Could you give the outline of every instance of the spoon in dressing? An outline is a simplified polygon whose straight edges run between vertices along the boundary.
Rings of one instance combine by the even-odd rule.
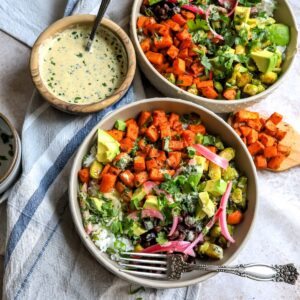
[[[90,52],[93,41],[98,27],[107,9],[110,2],[110,0],[102,0],[95,20],[93,26],[89,39],[85,48],[86,52]]]

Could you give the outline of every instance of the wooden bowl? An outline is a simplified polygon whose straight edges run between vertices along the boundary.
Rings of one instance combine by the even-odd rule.
[[[39,56],[40,48],[44,41],[52,37],[57,33],[75,25],[92,24],[95,19],[95,15],[76,15],[74,16],[66,17],[57,21],[48,27],[37,39],[32,49],[30,61],[30,68],[33,82],[40,93],[49,103],[58,109],[66,112],[75,114],[82,113],[92,113],[103,109],[119,100],[126,92],[132,82],[136,68],[136,58],[133,46],[128,36],[123,29],[113,22],[104,18],[100,24],[107,29],[121,41],[127,54],[127,73],[123,82],[117,90],[113,94],[106,98],[95,103],[83,104],[77,104],[69,103],[60,99],[51,92],[46,86],[42,79],[40,71]]]

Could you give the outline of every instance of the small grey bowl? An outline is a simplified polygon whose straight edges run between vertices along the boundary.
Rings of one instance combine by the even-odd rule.
[[[236,149],[236,160],[238,168],[248,176],[248,208],[243,222],[238,226],[234,237],[237,242],[224,251],[224,259],[212,263],[221,264],[228,264],[234,259],[245,245],[255,222],[258,203],[257,178],[255,166],[249,153],[245,145],[232,128],[222,119],[205,108],[198,105],[177,99],[167,98],[154,98],[149,100],[138,101],[123,107],[111,113],[96,125],[87,136],[78,150],[74,160],[70,176],[69,187],[69,200],[70,208],[75,227],[85,246],[90,252],[103,266],[116,275],[125,280],[144,286],[156,288],[177,288],[196,284],[210,278],[216,274],[212,273],[196,271],[183,274],[182,278],[176,281],[148,279],[127,274],[119,271],[118,264],[110,259],[106,253],[101,253],[87,234],[84,229],[79,205],[77,196],[78,188],[78,172],[81,167],[82,159],[96,140],[96,134],[98,127],[105,130],[113,128],[116,119],[123,119],[136,118],[141,111],[146,110],[152,111],[158,109],[168,112],[174,112],[180,114],[189,113],[193,112],[199,114],[203,123],[206,127],[208,132],[219,135],[226,144]]]
[[[21,144],[20,139],[16,130],[9,121],[4,115],[0,113],[0,157],[1,155],[0,164],[0,195],[6,191],[13,184],[17,177],[19,173],[21,164]],[[0,202],[6,199],[3,194],[0,198]]]
[[[297,24],[291,8],[286,0],[277,0],[277,8],[274,14],[276,21],[281,22],[288,25],[290,28],[291,39],[286,52],[286,58],[282,66],[282,73],[280,77],[276,82],[263,92],[257,95],[237,100],[214,100],[194,95],[183,90],[171,83],[158,72],[148,60],[142,50],[139,44],[136,26],[137,19],[140,14],[140,8],[143,0],[135,0],[132,9],[130,31],[131,39],[135,48],[137,57],[138,63],[142,71],[155,88],[156,88],[164,95],[170,97],[178,98],[194,102],[203,106],[217,113],[226,113],[243,109],[262,101],[284,82],[287,74],[291,69],[294,63],[295,55],[297,51],[298,37]]]

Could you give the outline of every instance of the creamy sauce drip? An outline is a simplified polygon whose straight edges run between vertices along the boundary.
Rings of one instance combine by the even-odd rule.
[[[84,51],[91,29],[89,25],[79,25],[67,29],[57,34],[50,39],[46,40],[40,49],[40,71],[43,82],[51,92],[58,98],[66,102],[78,104],[85,104],[97,102],[113,94],[120,86],[125,78],[127,70],[127,56],[123,45],[119,39],[110,31],[101,27],[98,29],[93,43],[91,52]]]

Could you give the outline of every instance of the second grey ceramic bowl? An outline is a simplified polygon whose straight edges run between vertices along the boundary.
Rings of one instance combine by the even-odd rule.
[[[130,29],[131,39],[135,48],[138,61],[140,68],[151,83],[164,95],[170,97],[178,98],[191,101],[201,105],[217,113],[225,113],[244,109],[261,101],[269,95],[285,81],[287,73],[291,68],[294,62],[295,55],[297,51],[298,35],[296,22],[291,8],[286,0],[277,0],[277,8],[274,14],[275,21],[285,23],[290,27],[291,41],[287,48],[285,60],[282,67],[282,73],[279,79],[271,86],[263,92],[257,95],[233,101],[223,100],[214,100],[194,95],[183,90],[171,83],[158,72],[148,60],[140,47],[136,27],[136,23],[137,19],[140,14],[140,8],[143,0],[135,0],[132,9]]]
[[[17,132],[10,122],[5,116],[0,113],[0,194],[4,193],[13,183],[16,179],[19,173],[21,162],[21,143]],[[4,199],[0,195],[0,202]]]
[[[69,200],[71,212],[76,229],[86,247],[95,258],[106,268],[113,273],[121,278],[140,285],[156,288],[177,288],[196,284],[209,278],[215,275],[214,273],[195,271],[183,274],[182,278],[176,281],[148,279],[127,274],[119,271],[117,263],[111,260],[106,253],[101,253],[87,234],[84,229],[79,205],[77,197],[78,185],[78,172],[81,167],[82,159],[95,141],[97,129],[100,128],[107,130],[112,128],[117,119],[123,119],[136,118],[141,111],[146,110],[152,111],[158,109],[168,112],[174,112],[180,114],[189,113],[193,112],[199,114],[203,123],[206,127],[208,132],[219,135],[226,144],[236,149],[236,160],[238,168],[248,177],[248,208],[243,221],[238,227],[234,236],[236,243],[231,245],[224,253],[224,259],[212,263],[219,264],[228,264],[234,259],[245,245],[255,221],[258,198],[256,169],[250,155],[242,141],[234,131],[225,121],[208,110],[195,104],[176,99],[166,98],[154,98],[142,101],[138,101],[123,107],[113,112],[106,117],[93,128],[80,147],[74,160],[70,176],[69,191]]]

